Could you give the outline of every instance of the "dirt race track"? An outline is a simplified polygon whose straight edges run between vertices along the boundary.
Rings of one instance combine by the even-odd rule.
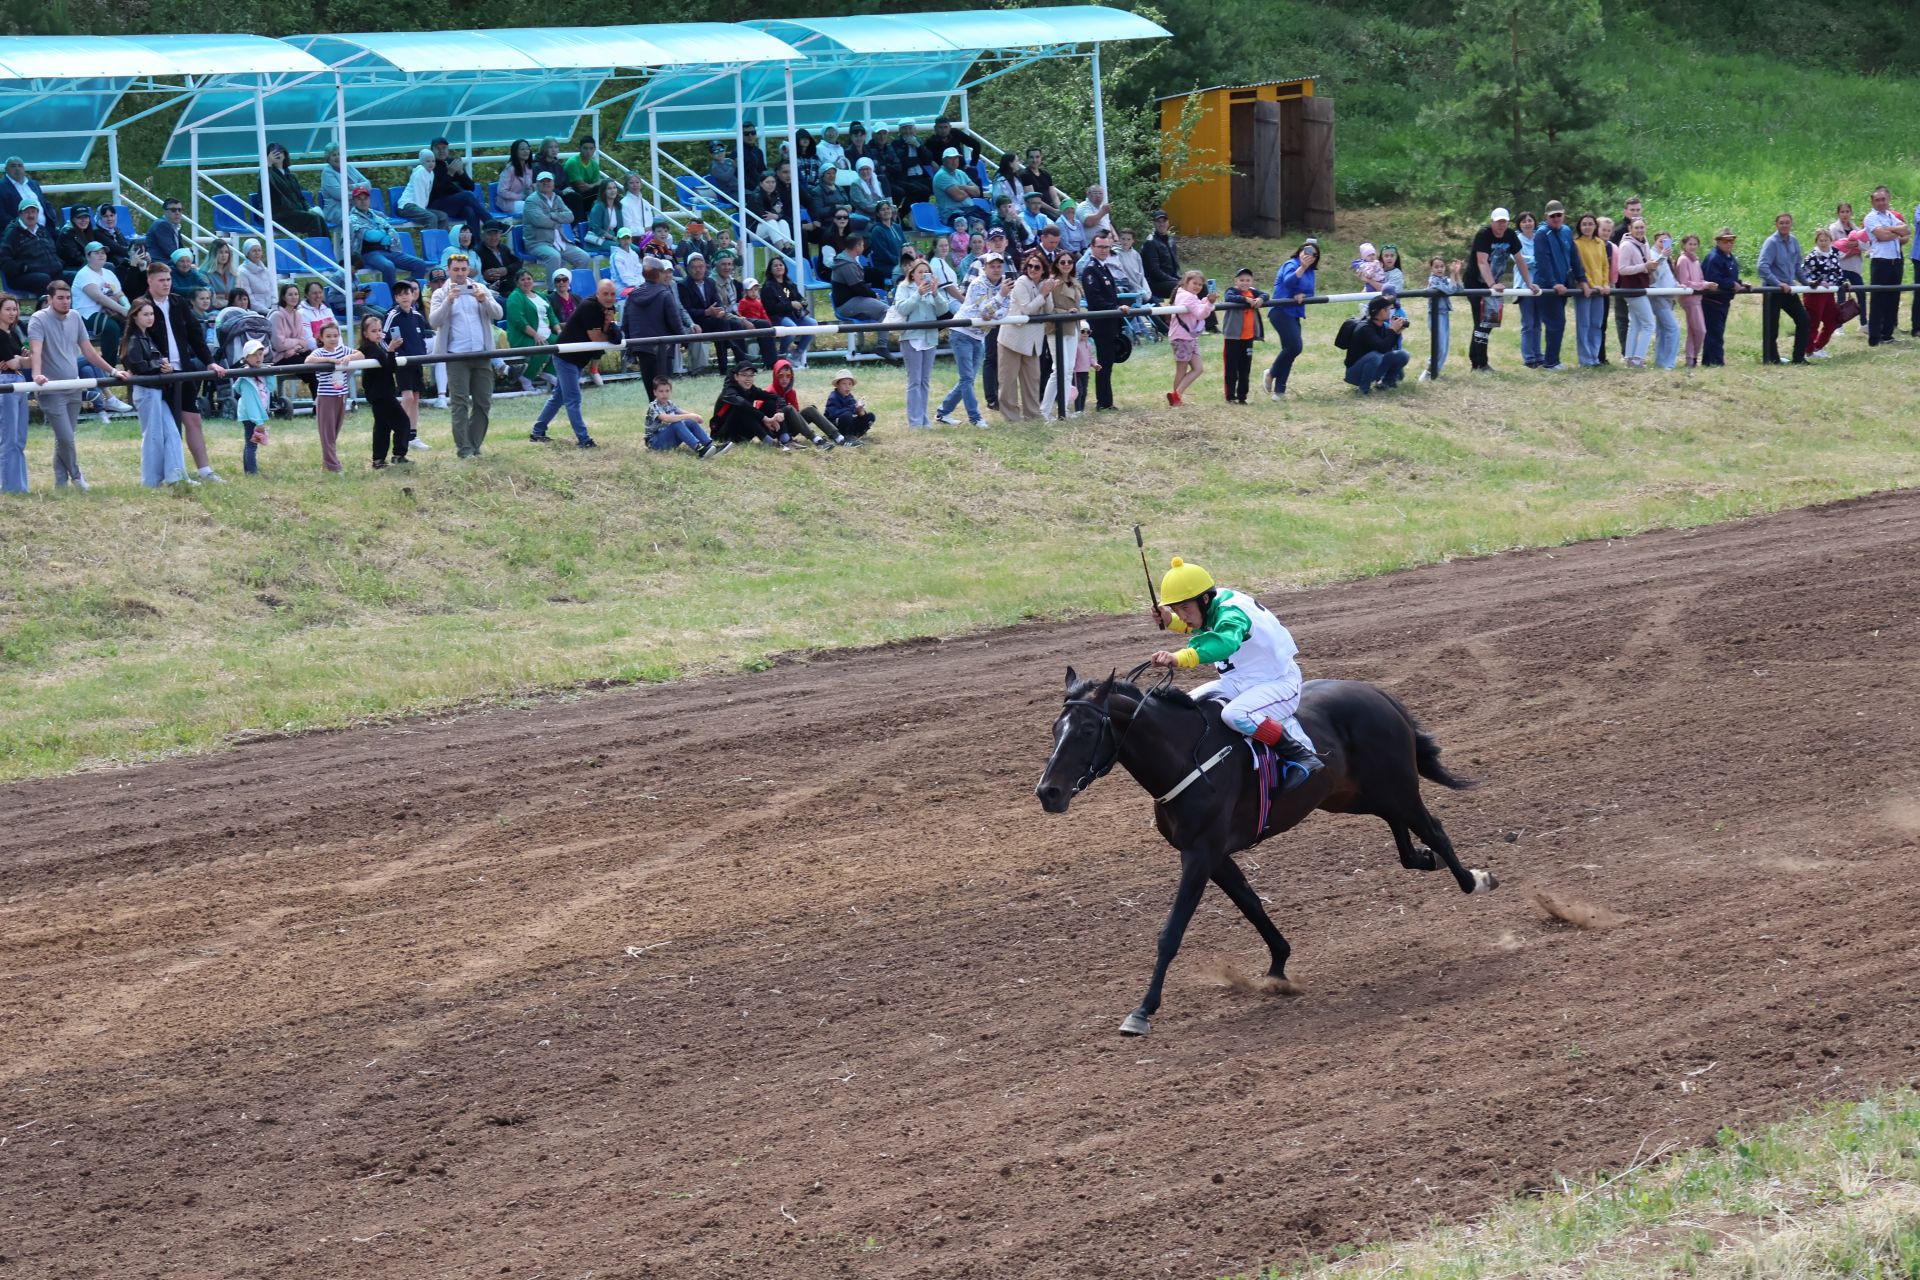
[[[1147,1041],[1114,1034],[1142,990],[1178,862],[1151,831],[1148,798],[1118,773],[1052,819],[1031,798],[1067,662],[1102,671],[1152,650],[1143,619],[1053,625],[450,720],[277,741],[207,758],[0,790],[0,1277],[1206,1277],[1448,1215],[1472,1215],[1563,1170],[1588,1170],[1920,1072],[1916,835],[1920,830],[1920,495],[1904,494],[1717,528],[1434,567],[1275,601],[1303,641],[1309,674],[1369,678],[1400,693],[1483,790],[1427,795],[1466,859],[1504,879],[1488,898],[1399,867],[1383,823],[1322,815],[1243,859],[1294,946],[1299,1001],[1233,994],[1206,977],[1210,964],[1261,965],[1256,934],[1210,889]],[[1529,896],[1539,886],[1627,916],[1602,933],[1550,923]]]

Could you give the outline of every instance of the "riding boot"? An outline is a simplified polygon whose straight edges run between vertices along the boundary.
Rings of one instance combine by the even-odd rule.
[[[1299,772],[1289,770],[1286,775],[1290,780],[1283,785],[1289,788],[1303,782],[1323,767],[1323,761],[1296,738],[1286,732],[1282,722],[1269,718],[1263,720],[1251,736],[1272,748],[1285,764],[1298,766]]]

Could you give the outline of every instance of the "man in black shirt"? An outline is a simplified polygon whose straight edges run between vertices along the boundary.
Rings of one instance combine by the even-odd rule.
[[[1152,216],[1154,231],[1141,250],[1143,269],[1154,301],[1169,300],[1177,289],[1181,273],[1176,237],[1171,231],[1167,213],[1163,210],[1154,210]]]
[[[1020,172],[1019,178],[1026,190],[1040,193],[1042,211],[1055,218],[1059,215],[1062,198],[1054,183],[1053,175],[1043,167],[1043,151],[1037,146],[1028,148],[1026,168]]]
[[[1386,295],[1378,295],[1368,300],[1366,320],[1354,328],[1350,337],[1346,357],[1346,381],[1364,395],[1370,394],[1375,385],[1389,390],[1400,382],[1409,359],[1408,352],[1398,344],[1407,321],[1393,315],[1394,299]]]
[[[677,291],[680,303],[696,329],[703,333],[727,332],[733,329],[747,327],[727,315],[725,301],[708,275],[707,261],[702,255],[692,254],[685,259],[686,278],[679,282]],[[746,359],[746,348],[741,343],[722,342],[715,344],[717,360],[722,376],[726,374],[729,352],[738,360]]]
[[[1472,241],[1464,282],[1469,289],[1500,290],[1510,263],[1516,263],[1526,286],[1536,292],[1530,269],[1521,253],[1521,238],[1510,226],[1509,211],[1503,207],[1492,210],[1488,226],[1481,229]],[[1499,326],[1505,300],[1498,296],[1469,298],[1474,321],[1470,350],[1470,366],[1476,371],[1489,371],[1488,350],[1491,331]]]
[[[483,225],[482,237],[475,254],[479,273],[483,281],[504,299],[513,291],[522,262],[502,237],[508,225],[500,220],[491,220]]]
[[[1109,261],[1114,241],[1113,231],[1103,229],[1094,236],[1089,256],[1081,272],[1086,308],[1090,312],[1122,310],[1118,286]],[[1117,318],[1087,320],[1095,350],[1096,368],[1094,378],[1096,410],[1113,410],[1112,373],[1123,339],[1124,320]]]
[[[556,385],[532,426],[531,440],[540,444],[548,441],[547,426],[564,406],[580,449],[598,447],[589,434],[581,412],[581,379],[587,366],[598,362],[601,352],[559,353],[553,363]],[[594,296],[578,303],[573,314],[562,327],[558,341],[562,344],[597,342],[619,343],[624,339],[616,321],[617,289],[612,279],[601,279]]]
[[[896,200],[903,206],[916,202],[926,202],[932,198],[932,175],[939,164],[917,140],[916,127],[911,120],[902,120],[898,135],[890,145],[888,162],[885,167],[885,175],[895,194]]]

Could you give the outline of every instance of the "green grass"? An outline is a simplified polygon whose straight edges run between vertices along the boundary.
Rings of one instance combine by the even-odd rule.
[[[741,450],[710,463],[641,449],[637,387],[588,393],[599,453],[524,443],[533,401],[499,402],[488,460],[464,466],[451,457],[444,415],[430,414],[425,434],[437,447],[409,474],[366,471],[367,415],[351,414],[342,450],[354,469],[323,477],[309,420],[275,425],[261,480],[239,476],[237,428],[210,427],[229,484],[177,495],[137,487],[137,435],[130,426],[86,427],[79,448],[96,489],[90,496],[49,491],[47,434],[36,427],[29,448],[37,490],[0,508],[0,778],[215,748],[244,735],[339,725],[594,684],[763,668],[778,655],[1139,607],[1139,571],[1127,526],[1144,521],[1157,557],[1181,551],[1238,584],[1287,588],[1457,556],[1706,522],[1920,481],[1920,424],[1887,409],[1920,393],[1920,349],[1868,351],[1854,338],[1825,366],[1768,371],[1752,360],[1754,308],[1738,311],[1733,366],[1719,372],[1525,374],[1502,334],[1497,376],[1469,377],[1456,324],[1455,361],[1442,383],[1363,400],[1339,383],[1331,308],[1315,313],[1290,399],[1229,410],[1216,401],[1217,349],[1188,409],[1167,409],[1168,349],[1144,347],[1118,378],[1124,412],[1055,426],[909,433],[900,427],[900,375],[862,370],[863,387],[884,421],[873,448],[820,457]],[[1270,271],[1277,245],[1194,245],[1202,260],[1249,257]],[[711,404],[711,377],[684,385],[683,404]],[[812,371],[802,388],[821,398],[828,373]]]
[[[1913,1181],[1920,1172],[1920,1094],[1901,1090],[1860,1102],[1841,1104],[1747,1135],[1723,1128],[1710,1146],[1681,1152],[1645,1151],[1626,1169],[1560,1180],[1538,1197],[1516,1200],[1476,1224],[1438,1227],[1418,1239],[1379,1242],[1291,1266],[1271,1266],[1246,1280],[1481,1280],[1509,1276],[1636,1280],[1677,1275],[1732,1280],[1913,1280],[1920,1275],[1920,1198]]]

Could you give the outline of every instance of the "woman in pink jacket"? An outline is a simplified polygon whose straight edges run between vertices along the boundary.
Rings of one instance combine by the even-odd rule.
[[[1684,313],[1687,333],[1685,347],[1686,366],[1697,367],[1705,336],[1705,324],[1701,296],[1708,286],[1699,261],[1700,238],[1690,233],[1681,240],[1681,252],[1673,261],[1672,268],[1679,286],[1693,291],[1678,301]]]
[[[1196,269],[1183,273],[1172,303],[1184,310],[1170,318],[1169,337],[1176,363],[1176,377],[1173,389],[1166,394],[1170,407],[1183,404],[1183,393],[1200,376],[1201,370],[1198,349],[1198,338],[1215,307],[1217,298],[1206,293],[1204,272]]]

